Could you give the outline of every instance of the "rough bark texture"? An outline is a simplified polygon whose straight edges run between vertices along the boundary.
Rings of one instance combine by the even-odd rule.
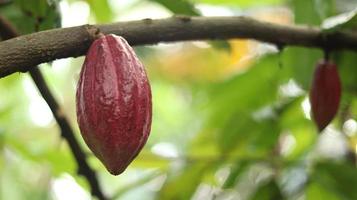
[[[17,37],[17,38],[6,40],[0,43],[0,77],[19,71],[26,72],[32,67],[44,62],[48,62],[57,58],[74,57],[82,55],[87,50],[91,43],[95,38],[95,33],[98,29],[88,25],[84,26],[46,31],[36,33]]]
[[[103,34],[115,34],[123,36],[131,45],[136,45],[153,44],[161,42],[168,42],[190,40],[210,40],[217,39],[248,38],[280,45],[292,45],[312,47],[319,47],[331,49],[344,49],[357,50],[357,34],[350,32],[338,32],[326,34],[317,28],[279,25],[265,22],[261,22],[247,17],[198,17],[177,16],[169,18],[153,20],[149,19],[92,26],[87,25],[83,26],[45,31],[23,36],[9,40],[0,43],[0,77],[6,76],[15,72],[26,71],[32,66],[60,58],[73,57],[84,55],[95,38],[97,38],[99,29]]]

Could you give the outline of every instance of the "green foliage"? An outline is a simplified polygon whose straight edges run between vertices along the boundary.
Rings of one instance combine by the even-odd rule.
[[[106,0],[97,1],[95,0],[87,0],[88,4],[89,4],[90,8],[94,15],[98,23],[110,22],[112,19],[114,15],[112,9],[111,9],[108,1]]]
[[[309,88],[312,78],[314,69],[319,60],[323,59],[323,53],[321,50],[301,48],[299,47],[289,47],[283,50],[283,67],[290,71],[292,78],[294,78],[302,88],[306,90]]]
[[[343,85],[343,101],[338,115],[326,132],[319,135],[309,116],[307,97],[315,65],[323,56],[323,50],[298,47],[286,47],[280,52],[265,52],[263,46],[253,43],[238,47],[239,56],[235,56],[232,41],[184,43],[151,47],[135,48],[148,71],[153,93],[153,117],[152,132],[147,145],[125,173],[118,177],[110,176],[100,162],[89,152],[80,136],[76,122],[74,97],[78,74],[84,58],[64,60],[40,67],[47,81],[75,130],[76,136],[87,153],[90,166],[97,171],[100,182],[107,194],[117,199],[175,199],[179,200],[194,199],[297,199],[320,200],[356,199],[357,171],[354,165],[342,151],[354,152],[357,141],[355,126],[357,115],[357,101],[355,97],[357,89],[356,52],[336,51],[331,53],[331,59],[337,63]],[[89,187],[85,178],[77,175],[77,165],[66,142],[61,137],[52,115],[46,124],[37,123],[32,114],[48,110],[47,105],[39,101],[40,97],[27,74],[14,74],[0,79],[0,199],[65,199],[55,196],[56,183],[63,181],[63,177],[72,177],[64,184],[68,187],[59,191],[64,194],[73,189],[76,195],[84,191],[89,195]],[[55,0],[15,0],[8,4],[0,5],[0,15],[6,18],[23,34],[60,26],[60,17],[69,14],[72,5],[90,7],[90,19],[97,23],[107,23],[136,14],[146,14],[145,6],[168,15],[200,15],[205,7],[233,12],[244,13],[254,16],[256,12],[266,14],[262,8],[275,9],[274,5],[285,6],[293,16],[294,23],[312,26],[321,26],[327,18],[346,12],[343,8],[348,1],[324,0],[175,0],[98,1],[90,0],[62,0],[64,11],[59,12],[59,1]],[[326,34],[336,31],[356,29],[356,14],[353,10],[345,21],[326,30]],[[203,71],[197,59],[205,62]],[[266,12],[273,17],[282,17],[272,12]],[[69,187],[70,183],[78,187]]]
[[[309,200],[337,200],[342,199],[336,195],[337,194],[333,192],[319,184],[315,182],[313,182],[309,184],[306,192],[306,199]]]
[[[172,12],[176,14],[189,15],[195,16],[200,15],[192,3],[186,0],[174,0],[176,1],[168,0],[152,0],[150,1],[156,2],[160,4]]]
[[[21,34],[31,33],[36,31],[59,27],[60,25],[60,16],[58,4],[59,2],[56,0],[16,0],[12,3],[4,6],[0,6],[0,14],[10,20],[19,32]]]
[[[284,199],[278,186],[276,182],[274,181],[270,181],[259,187],[259,188],[254,195],[255,196],[251,199],[254,200],[280,200]]]
[[[335,20],[334,23],[327,28],[325,28],[325,31],[328,33],[335,32],[343,30],[356,30],[357,28],[357,9],[353,9],[355,10],[348,12],[350,13],[346,13],[340,14],[344,17],[342,19],[340,15],[340,20]]]
[[[241,176],[247,169],[250,165],[251,161],[241,161],[241,159],[238,159],[237,164],[236,162],[234,166],[231,170],[231,171],[229,175],[225,181],[222,187],[224,189],[229,189],[234,187]]]
[[[228,5],[232,5],[244,7],[258,6],[265,5],[265,6],[270,5],[278,5],[284,2],[283,0],[257,0],[253,1],[249,0],[195,0],[198,2],[211,4],[218,5],[223,5],[227,4]]]
[[[317,25],[318,26],[320,25],[322,21],[319,14],[319,7],[316,7],[315,0],[302,0],[304,1],[298,0],[291,0],[291,4],[294,14],[295,22],[299,24]]]
[[[342,163],[327,162],[318,163],[315,167],[315,170],[311,177],[312,181],[316,182],[330,191],[337,194],[341,199],[356,199],[357,195],[354,185],[357,184],[357,172],[354,166]]]
[[[182,200],[186,199],[190,199],[196,190],[200,183],[207,167],[207,164],[203,163],[189,163],[178,172],[173,171],[171,177],[167,179],[160,191],[157,199],[162,199],[164,200],[169,199]]]

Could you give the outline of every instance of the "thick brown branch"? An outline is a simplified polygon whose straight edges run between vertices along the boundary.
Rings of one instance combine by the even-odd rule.
[[[78,173],[84,176],[88,181],[91,188],[92,194],[101,200],[107,199],[100,188],[95,172],[90,168],[86,160],[85,152],[84,153],[74,135],[74,132],[69,123],[67,119],[64,115],[59,105],[48,87],[44,78],[41,72],[37,67],[32,67],[34,68],[29,69],[30,75],[42,96],[50,108],[55,119],[60,128],[62,137],[68,142],[69,146],[78,166]],[[3,39],[7,39],[12,38],[18,36],[16,29],[4,18],[0,15],[0,34]]]
[[[137,21],[123,22],[93,26],[89,25],[45,31],[23,36],[0,43],[0,77],[21,71],[28,71],[29,67],[56,59],[84,55],[93,39],[97,37],[98,29],[105,34],[113,33],[125,37],[131,45],[136,45],[153,44],[161,42],[168,42],[190,40],[205,40],[239,38],[249,38],[265,42],[281,45],[293,45],[311,47],[316,47],[334,49],[344,49],[357,50],[357,34],[349,32],[338,32],[327,34],[323,34],[321,30],[317,28],[280,25],[265,22],[261,22],[245,17],[196,17],[176,16],[170,18],[157,20],[147,19]]]

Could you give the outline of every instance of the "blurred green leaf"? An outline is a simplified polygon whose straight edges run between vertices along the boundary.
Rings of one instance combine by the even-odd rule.
[[[237,113],[237,114],[232,116],[226,127],[223,128],[221,133],[218,133],[218,144],[221,150],[226,153],[235,149],[240,153],[245,152],[250,154],[254,154],[259,155],[263,154],[267,151],[272,150],[276,142],[279,135],[279,131],[276,120],[272,120],[256,121],[247,115]]]
[[[46,0],[15,0],[15,1],[20,7],[22,11],[26,14],[30,16],[40,17],[44,17],[46,14],[48,6],[48,1]]]
[[[312,145],[314,145],[317,138],[317,132],[312,121],[306,118],[302,108],[302,103],[305,99],[304,100],[305,96],[301,96],[296,98],[281,114],[280,121],[279,121],[281,129],[287,131],[293,138],[294,144],[291,151],[287,155],[287,159],[293,160],[298,158],[304,155],[311,150]]]
[[[305,90],[309,90],[311,79],[312,81],[313,72],[318,61],[323,58],[323,52],[320,50],[304,48],[296,47],[289,47],[283,50],[283,67],[290,71],[291,75],[290,77],[294,79],[298,84],[301,87]]]
[[[131,165],[133,167],[147,169],[151,168],[158,169],[162,169],[160,170],[166,169],[169,167],[170,163],[172,160],[168,158],[161,157],[157,155],[156,155],[149,151],[144,149],[139,155],[133,162]]]
[[[187,0],[149,0],[155,2],[156,2],[160,4],[175,14],[187,15],[196,16],[200,15],[200,13],[198,11],[194,6],[194,4]]]
[[[284,199],[282,194],[277,184],[274,180],[271,180],[266,183],[261,185],[255,193],[251,199],[254,200],[280,200]]]
[[[276,98],[279,81],[276,76],[280,73],[280,69],[278,65],[278,56],[269,56],[259,60],[246,71],[233,77],[230,79],[213,85],[208,88],[208,102],[207,107],[209,108],[210,116],[210,123],[215,126],[216,123],[219,126],[225,124],[227,120],[232,114],[242,114],[249,113],[272,103]],[[257,99],[257,94],[259,95]]]
[[[213,86],[209,91],[209,118],[207,128],[213,130],[217,143],[223,152],[227,152],[236,146],[244,149],[243,146],[252,148],[263,149],[271,146],[278,135],[278,131],[272,118],[262,119],[253,119],[252,115],[254,111],[258,112],[260,108],[265,112],[262,106],[267,106],[273,102],[276,98],[277,91],[279,80],[277,76],[280,70],[278,66],[278,62],[277,57],[271,56],[263,59],[259,61],[246,72],[236,76],[231,79]],[[269,107],[266,107],[268,114],[269,112]]]
[[[325,28],[324,31],[327,32],[333,32],[341,30],[356,30],[357,28],[357,8],[347,13],[344,13],[332,18],[328,19],[330,23],[329,22],[328,27],[323,27]]]
[[[343,51],[338,51],[340,52],[336,52],[333,58],[336,63],[337,64],[341,79],[344,91],[349,92],[357,91],[357,70],[355,66],[357,62],[357,55],[355,52]]]
[[[336,14],[336,0],[314,0],[314,7],[316,11],[319,15],[322,21],[328,17],[332,16]]]
[[[23,34],[30,33],[34,32],[35,28],[34,23],[35,25],[35,19],[24,14],[20,7],[17,4],[13,3],[8,5],[0,7],[0,11],[1,15],[5,17],[7,19],[16,27],[19,32]]]
[[[339,200],[342,199],[330,190],[317,183],[313,182],[312,182],[308,184],[306,194],[306,200]]]
[[[357,184],[357,171],[355,167],[346,163],[336,163],[332,161],[324,161],[326,162],[321,162],[314,166],[314,170],[311,176],[311,180],[318,183],[324,188],[336,194],[343,199],[357,199],[357,193],[355,187]]]
[[[127,185],[124,186],[126,187],[121,188],[117,191],[115,193],[111,198],[113,199],[117,199],[124,195],[126,193],[131,190],[139,187],[151,181],[155,178],[163,174],[158,172],[154,172],[147,175],[145,175],[141,178],[140,179],[133,182]]]
[[[32,141],[22,141],[17,138],[19,137],[7,137],[6,144],[25,159],[33,161],[44,164],[49,164],[52,170],[53,174],[58,175],[64,172],[67,172],[71,174],[76,174],[76,166],[74,162],[73,158],[68,149],[67,144],[63,141],[64,148],[59,151],[60,143],[56,146],[52,145],[50,141],[52,136],[53,138],[59,137],[53,134],[45,136],[40,134],[36,134],[35,132],[30,132],[27,134],[31,134]]]
[[[11,199],[16,200],[29,199],[40,200],[49,198],[49,193],[48,186],[50,183],[50,177],[48,173],[44,167],[34,162],[29,161],[16,154],[16,152],[12,152],[11,149],[7,149],[7,156],[5,156],[5,165],[2,171],[0,178],[0,199]]]
[[[315,0],[291,0],[290,2],[294,15],[295,23],[302,24],[315,25],[319,26],[321,24],[322,20],[318,12],[319,7],[316,7]],[[295,54],[298,55],[300,54]]]
[[[158,195],[158,199],[167,200],[167,199],[178,200],[183,200],[190,199],[196,190],[199,185],[204,174],[207,169],[207,163],[189,163],[179,171],[172,172],[167,179],[161,189]]]
[[[212,47],[217,49],[218,50],[224,50],[229,52],[231,51],[231,47],[229,43],[226,41],[222,41],[218,40],[216,41],[211,41],[209,42]]]
[[[284,0],[257,0],[253,1],[249,0],[195,0],[198,2],[203,3],[220,5],[224,4],[235,5],[243,7],[257,6],[268,5],[276,5],[280,4],[284,2]]]
[[[109,0],[99,0],[101,1],[93,0],[86,0],[90,6],[91,11],[93,12],[97,22],[100,23],[106,23],[111,22],[114,16],[114,14],[112,10],[108,1]]]
[[[225,181],[222,187],[224,189],[226,189],[233,188],[235,185],[239,180],[240,175],[250,166],[250,162],[246,161],[241,161],[239,160],[232,168],[229,175]]]
[[[185,145],[190,139],[189,135],[196,132],[197,128],[195,127],[200,119],[189,99],[190,91],[186,88],[176,85],[168,81],[162,80],[158,79],[152,79],[151,84],[153,94],[152,96],[153,102],[161,102],[153,104],[153,120],[151,134],[147,146],[160,142],[168,142],[175,146],[179,151],[183,151],[186,145]]]
[[[55,28],[60,26],[60,19],[61,21],[60,15],[58,3],[60,3],[56,0],[14,0],[14,3],[5,6],[1,6],[0,11],[1,15],[8,19],[16,28],[20,34],[26,34],[31,33],[37,31]]]

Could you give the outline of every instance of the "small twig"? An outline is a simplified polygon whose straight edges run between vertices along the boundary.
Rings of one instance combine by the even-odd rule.
[[[14,29],[14,28],[9,22],[9,21],[4,18],[5,17],[0,16],[0,36],[2,39],[3,40],[9,39],[17,36],[16,34],[14,37],[14,33],[18,32]]]
[[[73,155],[74,156],[78,166],[78,174],[83,175],[88,181],[90,185],[91,189],[91,193],[96,196],[101,200],[108,199],[104,195],[100,188],[97,178],[96,173],[91,169],[86,160],[86,157],[84,153],[74,135],[74,132],[70,126],[68,121],[64,115],[64,113],[59,106],[54,97],[51,93],[41,73],[38,68],[35,67],[30,70],[31,79],[32,78],[41,94],[49,106],[61,130],[61,135],[68,143]]]
[[[61,136],[67,141],[78,166],[78,174],[83,175],[88,181],[91,188],[91,193],[99,199],[101,200],[105,200],[107,199],[100,188],[99,183],[97,179],[96,173],[91,169],[86,160],[85,152],[84,153],[74,135],[74,132],[59,105],[55,99],[46,83],[45,79],[40,71],[37,67],[34,67],[29,70],[30,75],[42,96],[50,108],[54,117],[60,128],[61,132]],[[19,35],[15,28],[4,18],[0,16],[0,35],[4,36],[3,39],[8,39]],[[7,33],[5,34],[1,34],[2,33]]]
[[[0,6],[6,5],[14,2],[11,1],[13,0],[0,0]]]

